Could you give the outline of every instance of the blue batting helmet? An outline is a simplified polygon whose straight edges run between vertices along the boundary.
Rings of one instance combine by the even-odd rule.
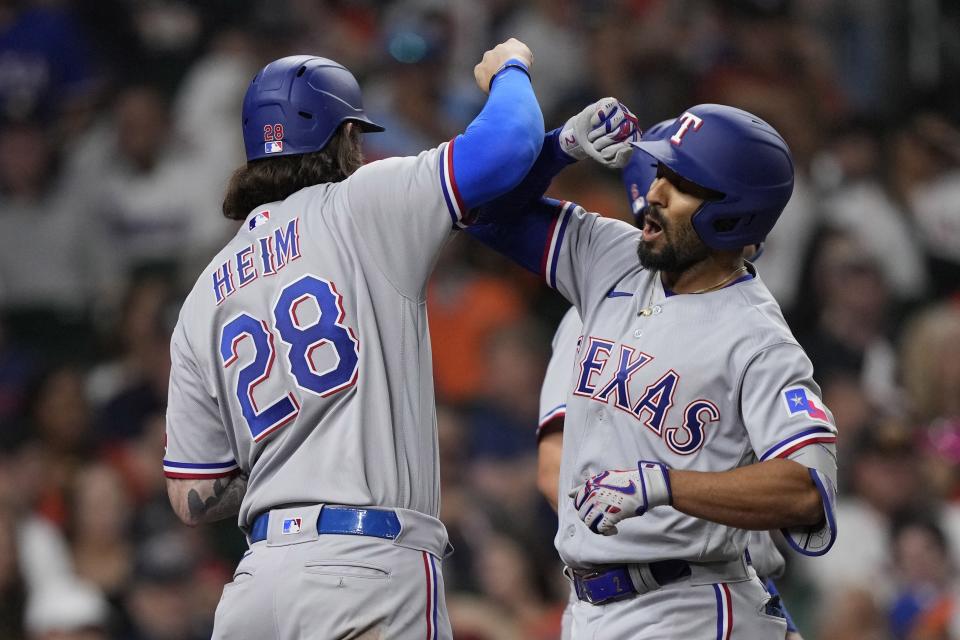
[[[647,135],[633,146],[678,175],[702,187],[723,195],[719,198],[705,201],[692,218],[693,227],[705,244],[714,249],[731,250],[762,242],[773,227],[791,196],[794,182],[794,166],[788,146],[773,127],[746,111],[723,105],[703,104],[690,108],[667,126],[660,139],[650,140]]]
[[[633,215],[636,219],[646,204],[646,195],[657,174],[657,162],[645,154],[634,152],[627,164],[622,170],[622,178]],[[663,121],[647,129],[643,130],[641,138],[645,141],[658,140],[662,139],[666,130],[675,121],[671,119]]]
[[[265,66],[253,79],[245,95],[242,110],[243,137],[248,161],[271,157],[302,154],[322,150],[342,122],[355,122],[366,132],[377,132],[385,130],[369,119],[364,112],[360,88],[355,78],[345,67],[329,59],[307,55],[299,55],[279,59]]]

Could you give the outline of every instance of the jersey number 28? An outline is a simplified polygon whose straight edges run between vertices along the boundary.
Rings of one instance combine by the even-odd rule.
[[[243,415],[256,442],[295,419],[301,406],[292,390],[262,410],[254,399],[254,389],[270,377],[276,355],[274,331],[289,345],[288,356],[289,370],[298,387],[306,391],[325,397],[352,386],[358,375],[359,343],[352,330],[343,324],[344,314],[341,296],[332,282],[310,275],[306,275],[282,289],[273,311],[273,326],[246,313],[241,313],[225,324],[221,333],[220,352],[224,367],[229,368],[239,360],[238,345],[248,337],[254,345],[253,360],[241,369],[237,377],[236,395]],[[336,363],[325,371],[318,371],[312,359],[313,351],[325,345],[331,345],[335,353]],[[300,304],[313,300],[319,315],[313,323],[304,323],[297,317]]]

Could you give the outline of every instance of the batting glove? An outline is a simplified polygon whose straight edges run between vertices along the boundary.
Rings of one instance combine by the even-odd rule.
[[[637,119],[624,105],[614,98],[608,97],[590,105],[577,115],[569,119],[561,130],[559,139],[561,148],[566,154],[580,161],[589,157],[610,168],[621,168],[626,165],[634,151],[630,143],[639,141],[641,133]]]
[[[672,504],[668,467],[659,462],[639,461],[637,470],[608,470],[593,476],[584,484],[570,492],[580,519],[595,533],[612,536],[618,532],[617,523],[629,517],[641,516],[654,507]]]

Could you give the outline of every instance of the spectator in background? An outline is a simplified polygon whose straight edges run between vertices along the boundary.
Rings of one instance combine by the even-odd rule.
[[[891,535],[892,555],[897,583],[897,592],[889,609],[890,626],[896,640],[938,640],[950,638],[950,623],[955,615],[960,615],[956,578],[957,567],[950,553],[946,536],[934,519],[924,516],[914,515],[895,520]]]
[[[759,115],[775,126],[788,143],[795,163],[795,179],[793,193],[776,225],[763,243],[763,256],[758,266],[764,282],[781,305],[788,319],[796,318],[798,307],[804,307],[805,300],[801,293],[805,262],[818,230],[823,224],[819,193],[810,173],[811,164],[821,141],[814,111],[809,100],[803,100],[789,89],[767,94],[730,96],[734,104]]]
[[[78,472],[93,455],[91,426],[92,422],[91,410],[84,391],[84,381],[80,370],[70,365],[59,365],[48,370],[36,381],[28,407],[29,424],[36,440],[27,445],[27,453],[35,455],[36,475],[26,479],[24,490],[37,496],[35,506],[38,512],[52,522],[62,527],[68,518],[67,501]]]
[[[181,532],[154,536],[143,543],[138,551],[132,583],[126,593],[126,608],[131,618],[132,626],[126,638],[130,640],[199,640],[210,637],[212,630],[213,610],[205,612],[207,620],[198,620],[192,597],[191,583],[198,559]]]
[[[0,451],[13,446],[26,434],[21,433],[23,425],[19,424],[30,379],[35,375],[36,363],[34,357],[17,342],[10,339],[0,319]]]
[[[90,109],[98,84],[94,70],[90,48],[73,16],[67,10],[44,3],[19,0],[1,0],[0,5],[0,116],[20,118],[30,114],[38,114],[49,121],[79,109]]]
[[[211,162],[211,150],[224,151],[224,144],[217,139],[208,141],[205,136],[185,137],[179,134],[171,116],[170,99],[154,85],[130,85],[117,92],[109,122],[94,132],[76,150],[70,164],[72,179],[87,185],[89,193],[84,222],[95,228],[112,249],[110,269],[114,289],[139,266],[159,264],[175,269],[188,260],[198,260],[201,255],[210,258],[213,238],[219,239],[227,226],[210,207],[215,200],[213,193],[221,191],[226,172],[222,166],[233,158],[220,158],[220,162]]]
[[[79,581],[68,581],[56,583],[31,596],[26,613],[26,626],[29,640],[108,640],[108,608],[105,599],[94,587]]]
[[[3,608],[5,603],[18,601],[17,591],[9,580],[20,581],[25,597],[52,584],[73,578],[73,569],[68,547],[59,529],[33,511],[37,490],[45,470],[34,460],[39,456],[31,455],[33,447],[21,446],[9,450],[0,447],[0,540],[0,598],[0,629],[10,613]],[[12,540],[4,537],[11,533],[15,536]],[[19,578],[7,572],[12,568]],[[0,638],[6,638],[0,631]]]
[[[19,570],[16,528],[16,521],[13,509],[3,500],[4,496],[0,495],[0,638],[15,640],[23,637],[23,619],[27,595],[26,584]]]
[[[431,145],[436,140],[447,139],[455,135],[460,124],[451,112],[446,82],[448,60],[450,49],[447,16],[440,8],[394,16],[383,27],[381,47],[385,49],[386,66],[379,74],[373,77],[364,92],[364,103],[366,114],[386,128],[381,135],[368,137],[363,141],[364,155],[370,161],[389,157],[415,154]]]
[[[119,475],[111,468],[102,464],[88,465],[78,473],[74,483],[70,508],[70,518],[67,524],[71,545],[74,565],[77,576],[97,587],[118,609],[132,573],[134,550],[130,534],[132,517],[130,499]]]
[[[4,228],[0,238],[0,302],[7,317],[7,329],[21,342],[52,353],[64,350],[79,354],[88,346],[70,332],[82,334],[88,328],[83,319],[91,298],[103,282],[106,267],[101,258],[106,246],[84,220],[80,194],[59,171],[59,154],[50,131],[38,118],[16,121],[0,121],[0,224]]]
[[[558,567],[550,567],[554,570],[545,575],[535,561],[539,555],[531,551],[542,544],[541,540],[530,540],[514,531],[510,535],[503,533],[493,533],[485,538],[475,567],[480,583],[481,591],[496,609],[498,614],[515,625],[518,631],[517,637],[527,640],[549,640],[559,635],[563,605],[557,604],[557,593],[549,590],[559,582],[563,583],[562,589],[569,589]],[[552,583],[549,578],[557,578]]]
[[[475,401],[481,392],[487,372],[484,362],[486,342],[493,333],[520,321],[526,312],[526,307],[513,286],[502,276],[482,272],[463,262],[460,249],[467,249],[463,238],[455,238],[441,253],[433,276],[428,284],[427,299],[430,335],[433,353],[434,378],[437,397],[445,402],[461,405]]]
[[[898,414],[898,392],[895,384],[896,366],[896,353],[887,336],[891,314],[886,284],[882,272],[872,257],[861,248],[852,236],[842,233],[827,233],[817,243],[817,252],[812,265],[813,304],[808,306],[816,313],[814,329],[799,338],[810,357],[817,378],[823,387],[825,398],[833,396],[848,401],[835,407],[838,429],[842,437],[851,437],[867,421],[874,422],[878,416]],[[835,386],[843,390],[859,389],[864,397],[859,403],[854,393],[845,395],[833,393]]]
[[[933,499],[922,490],[920,462],[909,430],[898,423],[870,424],[861,430],[852,441],[845,440],[841,430],[841,444],[844,448],[849,481],[841,484],[847,488],[847,493],[839,497],[836,510],[837,520],[843,523],[843,533],[838,537],[829,563],[798,557],[794,565],[817,588],[821,603],[840,600],[863,588],[872,594],[878,604],[889,602],[895,588],[893,575],[888,561],[890,545],[889,534],[893,520],[899,514]]]
[[[954,302],[931,307],[913,317],[904,332],[901,351],[902,375],[910,414],[919,431],[919,438],[926,461],[924,468],[930,482],[928,486],[942,498],[956,502],[960,499],[960,307]]]
[[[815,637],[831,640],[895,640],[889,630],[888,619],[877,603],[869,585],[864,585],[845,592],[842,597],[825,600],[819,608],[818,623],[819,633]]]
[[[592,59],[585,46],[584,39],[578,36],[578,32],[585,27],[577,2],[573,0],[534,0],[520,5],[514,14],[501,25],[499,32],[504,37],[516,37],[527,43],[537,56],[537,96],[547,122],[558,113],[564,102],[572,96],[581,93],[580,89],[591,74],[587,67],[587,61]],[[584,100],[584,104],[596,98],[591,97]]]
[[[928,293],[929,281],[918,230],[913,226],[903,195],[904,184],[899,188],[892,187],[885,173],[892,178],[901,171],[899,155],[887,148],[874,126],[868,121],[845,122],[827,141],[827,149],[818,160],[817,174],[827,192],[823,202],[824,220],[830,227],[844,231],[853,237],[882,269],[893,298],[899,302],[911,302],[922,298]]]
[[[484,358],[478,395],[466,414],[469,428],[469,453],[472,485],[493,507],[519,519],[530,518],[542,503],[536,490],[536,440],[534,432],[538,419],[539,382],[542,378],[546,363],[546,338],[536,325],[528,323],[503,327],[489,337],[484,346]],[[542,539],[549,539],[549,531]]]
[[[926,253],[935,295],[944,296],[960,292],[960,131],[939,113],[925,112],[912,117],[897,134],[894,147],[894,167],[890,176],[894,191],[909,209]]]
[[[170,366],[169,347],[170,327],[174,296],[170,276],[160,272],[146,271],[134,277],[124,297],[117,328],[109,342],[116,351],[113,359],[95,368],[88,379],[91,397],[100,410],[97,427],[97,438],[102,444],[135,438],[141,433],[148,418],[165,409]]]

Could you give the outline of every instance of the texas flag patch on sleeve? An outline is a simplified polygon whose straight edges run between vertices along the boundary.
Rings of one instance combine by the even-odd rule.
[[[808,394],[806,389],[802,387],[789,388],[782,392],[783,397],[788,414],[791,418],[800,415],[829,424],[830,421],[825,409],[817,404],[817,399]]]

